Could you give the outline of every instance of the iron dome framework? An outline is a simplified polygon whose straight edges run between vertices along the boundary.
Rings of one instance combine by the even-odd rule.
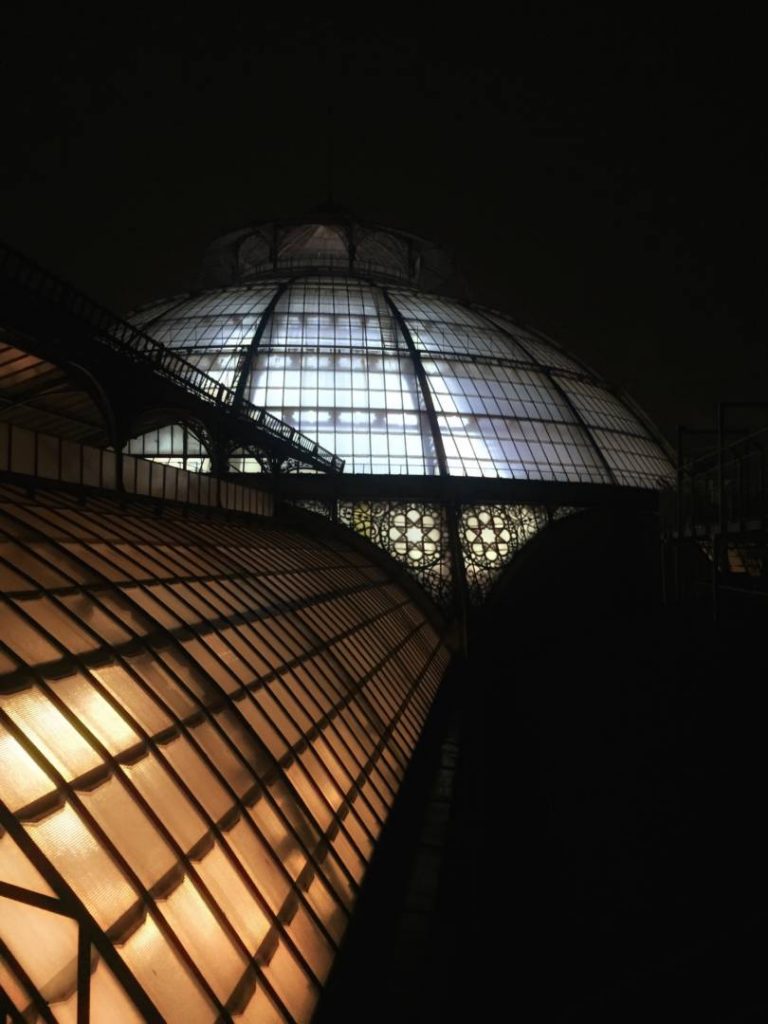
[[[654,430],[632,403],[548,338],[501,313],[422,290],[445,285],[450,273],[450,259],[437,247],[415,236],[356,221],[332,210],[308,221],[265,222],[225,235],[208,249],[197,292],[154,303],[133,314],[132,323],[224,385],[236,409],[244,400],[264,408],[345,460],[345,479],[319,480],[300,472],[279,483],[280,495],[353,528],[404,564],[441,604],[455,602],[463,590],[478,602],[520,545],[564,508],[615,500],[639,500],[674,480],[671,464]],[[181,465],[200,465],[206,451],[199,439],[167,427],[131,442],[127,450]],[[233,452],[228,468],[232,474],[262,473],[264,465],[241,452]],[[467,501],[469,478],[475,483],[476,501]]]

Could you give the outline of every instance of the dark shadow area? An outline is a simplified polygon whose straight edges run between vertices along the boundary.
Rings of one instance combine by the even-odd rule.
[[[658,574],[660,557],[654,517],[594,511],[556,523],[522,552],[497,599],[477,618],[468,664],[455,668],[460,756],[447,837],[437,871],[439,886],[423,948],[412,952],[420,969],[403,973],[402,930],[382,928],[407,887],[389,869],[384,845],[359,917],[337,968],[344,999],[326,1003],[321,1020],[486,1020],[508,1015],[526,1021],[764,1020],[768,1007],[763,982],[767,917],[764,829],[766,696],[762,667],[767,604],[758,599],[725,610],[724,621],[715,627],[706,598],[681,609],[662,607]],[[394,820],[390,845],[414,848],[402,820]],[[415,772],[436,771],[435,755],[415,766]],[[427,781],[422,782],[422,815],[429,804]],[[409,810],[411,829],[417,831],[415,801]]]

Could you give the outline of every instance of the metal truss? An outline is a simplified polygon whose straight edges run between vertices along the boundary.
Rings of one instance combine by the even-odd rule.
[[[99,305],[16,252],[0,245],[0,295],[6,327],[22,329],[38,356],[61,362],[65,351],[63,340],[76,346],[77,360],[98,379],[116,405],[121,392],[129,392],[134,410],[137,404],[187,408],[201,420],[215,439],[214,451],[223,445],[237,443],[267,451],[273,462],[293,460],[295,464],[330,473],[343,472],[343,460],[263,408],[258,408],[166,346]],[[120,445],[129,439],[121,436]]]

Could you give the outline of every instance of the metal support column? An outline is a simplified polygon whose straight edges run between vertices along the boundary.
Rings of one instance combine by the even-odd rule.
[[[391,298],[386,288],[381,288],[382,294],[406,344],[413,363],[431,433],[440,476],[445,478],[449,476],[445,449],[434,403],[426,372],[423,366],[420,352],[401,313]],[[451,560],[452,598],[456,619],[461,635],[462,650],[466,650],[468,603],[466,572],[461,547],[461,539],[459,533],[459,511],[456,502],[448,501],[445,507],[449,549]]]
[[[720,611],[719,590],[720,580],[720,573],[725,571],[728,550],[726,538],[727,528],[727,513],[725,505],[725,403],[719,402],[717,412],[717,537],[713,536],[713,619],[718,622]]]

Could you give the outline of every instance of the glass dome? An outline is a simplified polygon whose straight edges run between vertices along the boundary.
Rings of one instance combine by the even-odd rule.
[[[435,283],[446,262],[436,249],[411,236],[345,223],[261,225],[225,236],[212,246],[204,264],[203,283],[225,285],[153,304],[134,314],[131,320],[233,390],[236,399],[262,406],[346,460],[346,473],[462,476],[587,483],[656,488],[671,482],[672,468],[646,419],[602,380],[550,340],[500,313],[420,290],[425,279]],[[241,459],[232,468],[257,469],[256,461]]]

